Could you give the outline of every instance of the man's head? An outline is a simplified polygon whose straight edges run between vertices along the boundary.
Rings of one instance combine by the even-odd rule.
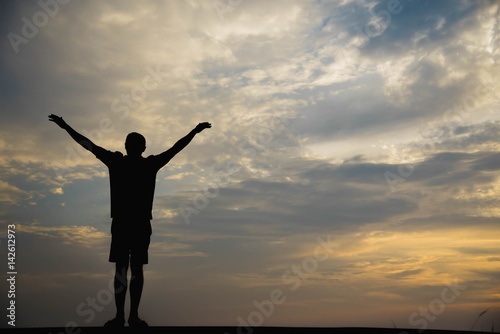
[[[146,145],[146,141],[145,137],[138,133],[134,132],[131,132],[133,133],[128,134],[126,138],[125,146],[127,153],[127,155],[132,156],[141,156],[144,151],[145,151]]]

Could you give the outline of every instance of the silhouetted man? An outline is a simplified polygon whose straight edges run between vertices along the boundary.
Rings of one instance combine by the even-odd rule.
[[[114,282],[116,311],[116,317],[104,325],[111,327],[123,327],[125,322],[124,309],[127,286],[127,272],[130,264],[131,273],[130,290],[131,305],[128,323],[130,327],[148,327],[147,323],[138,317],[138,309],[143,287],[143,265],[148,263],[148,250],[150,241],[152,212],[156,175],[158,170],[168,163],[174,156],[190,143],[196,134],[211,126],[209,122],[200,123],[188,134],[177,142],[168,150],[158,155],[152,155],[146,158],[141,156],[146,147],[146,139],[141,135],[134,132],[129,134],[126,139],[125,146],[127,152],[125,156],[120,152],[111,152],[96,145],[90,140],[73,129],[60,117],[52,114],[48,118],[64,129],[78,143],[91,152],[108,167],[111,187],[111,215],[112,219],[111,232],[112,237],[110,251],[109,261],[116,263]]]

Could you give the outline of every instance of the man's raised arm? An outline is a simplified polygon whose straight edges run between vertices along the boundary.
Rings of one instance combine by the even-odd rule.
[[[176,142],[171,148],[164,152],[159,155],[160,160],[161,162],[161,166],[163,166],[178,153],[190,143],[194,136],[202,131],[207,128],[211,128],[211,124],[207,122],[203,122],[198,124],[194,129],[185,136]]]
[[[58,126],[67,131],[70,136],[78,143],[83,147],[91,152],[95,154],[97,149],[101,147],[96,145],[90,140],[86,137],[82,135],[69,126],[63,119],[63,118],[53,114],[52,114],[50,115],[49,116],[49,121],[51,121],[57,124]]]

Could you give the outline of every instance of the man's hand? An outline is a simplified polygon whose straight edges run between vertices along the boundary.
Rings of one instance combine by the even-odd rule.
[[[52,114],[47,117],[49,117],[49,121],[51,121],[57,124],[57,125],[63,129],[67,129],[67,124],[63,119],[63,118],[53,114]]]
[[[204,123],[200,123],[196,126],[195,130],[198,134],[199,133],[203,130],[207,128],[211,128],[211,124],[207,122],[202,122]]]

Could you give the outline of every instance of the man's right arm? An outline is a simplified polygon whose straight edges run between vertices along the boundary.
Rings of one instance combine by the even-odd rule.
[[[77,132],[63,120],[63,118],[53,114],[49,115],[49,120],[57,124],[58,126],[67,131],[70,136],[79,144],[86,149],[93,153],[97,157],[102,160],[101,157],[105,152],[109,152],[99,146],[94,144],[91,140]]]
[[[90,140],[76,131],[65,122],[62,117],[57,116],[57,115],[53,114],[49,115],[49,121],[51,121],[57,124],[58,126],[67,131],[70,136],[79,144],[86,149],[92,152],[94,152],[94,150],[97,146]]]

